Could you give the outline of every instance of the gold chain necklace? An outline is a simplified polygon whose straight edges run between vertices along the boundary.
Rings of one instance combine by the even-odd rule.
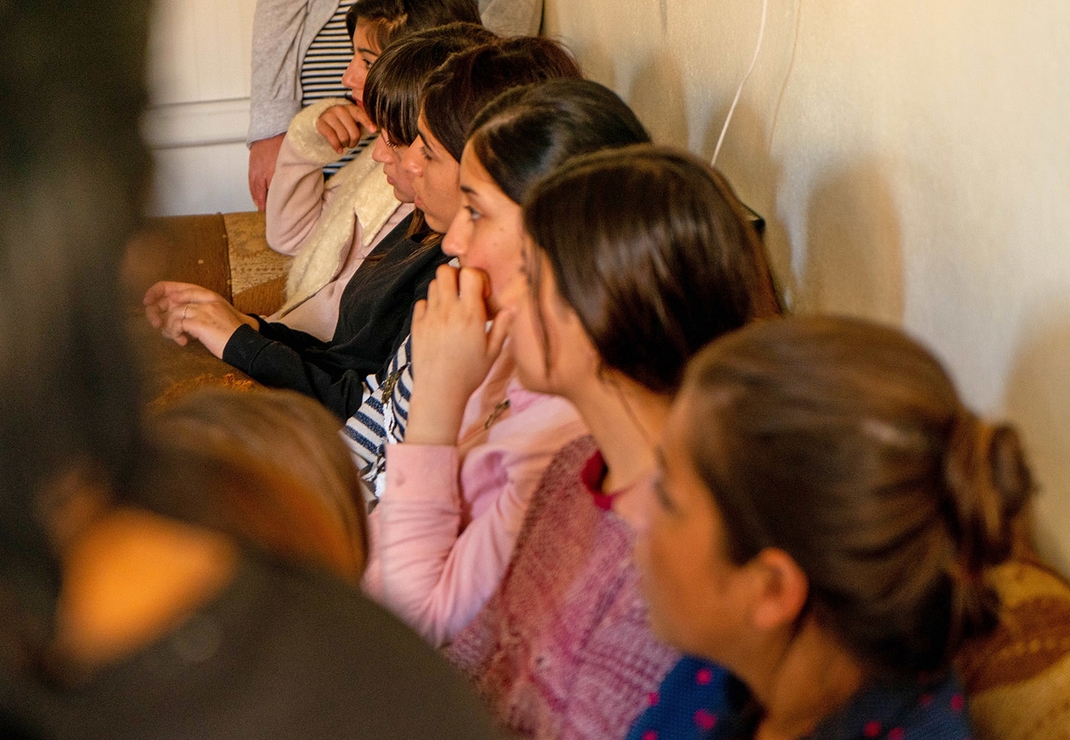
[[[484,430],[489,429],[492,424],[510,407],[510,400],[507,398],[497,404],[496,405],[488,416],[484,424]]]

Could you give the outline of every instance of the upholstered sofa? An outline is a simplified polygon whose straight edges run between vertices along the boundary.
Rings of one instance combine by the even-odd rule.
[[[284,296],[286,273],[292,258],[277,254],[266,247],[264,214],[256,212],[169,217],[150,220],[146,229],[130,246],[126,263],[126,282],[129,287],[130,328],[144,350],[148,367],[148,390],[152,400],[161,401],[199,385],[223,385],[250,386],[252,382],[246,375],[215,358],[196,342],[183,347],[161,337],[144,319],[141,301],[146,289],[155,281],[164,279],[193,283],[217,292],[244,312],[269,315],[280,307]]]
[[[991,572],[991,583],[1004,602],[1000,625],[994,633],[967,646],[958,657],[957,664],[967,692],[977,740],[1070,740],[1070,584],[1033,555],[1024,553]]]

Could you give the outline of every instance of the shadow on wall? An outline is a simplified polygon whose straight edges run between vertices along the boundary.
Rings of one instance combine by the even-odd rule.
[[[797,293],[797,309],[801,312],[843,313],[901,325],[903,320],[905,299],[902,243],[896,203],[879,161],[859,162],[840,172],[823,177],[812,190],[808,205],[806,250]]]
[[[611,89],[616,91],[616,70],[613,58],[600,43],[590,43],[583,46],[575,40],[571,40],[552,35],[548,37],[562,44],[566,49],[580,65],[584,78],[595,81]]]
[[[782,164],[769,154],[767,121],[753,108],[742,99],[735,110],[716,167],[728,178],[740,199],[765,220],[764,246],[779,292],[789,308],[795,306],[796,280],[792,268],[792,247],[787,229],[777,215],[777,196],[783,172]],[[715,112],[709,121],[699,155],[709,162],[716,148],[731,101],[726,99],[721,109]],[[746,159],[740,160],[740,153]]]
[[[1070,304],[1060,311],[1048,305],[1036,315],[1032,327],[1023,331],[1024,337],[1009,375],[1006,398],[1006,414],[1019,428],[1040,489],[1033,510],[1033,530],[1037,549],[1048,562],[1070,578],[1070,542],[1067,537],[1070,527],[1070,468],[1065,461],[1065,451],[1070,449],[1070,386],[1066,383],[1070,374]]]
[[[629,90],[624,98],[640,118],[656,143],[670,145],[686,149],[688,145],[688,121],[682,72],[676,59],[669,53],[660,51],[651,56],[639,67]]]

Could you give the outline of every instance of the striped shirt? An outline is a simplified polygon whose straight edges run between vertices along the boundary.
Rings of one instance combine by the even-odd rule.
[[[355,0],[342,0],[334,14],[312,41],[301,66],[302,107],[307,107],[322,99],[336,97],[345,97],[349,91],[340,81],[354,54],[354,48],[346,27],[345,16]],[[329,178],[365,147],[372,137],[365,137],[357,147],[340,160],[324,167],[324,175]]]
[[[385,378],[381,383],[375,375],[369,375],[365,382],[364,398],[358,412],[348,419],[343,429],[343,436],[374,497],[378,500],[385,483],[385,447],[387,443],[398,443],[404,441],[412,383],[412,370],[410,361],[411,334],[402,344],[389,365]]]

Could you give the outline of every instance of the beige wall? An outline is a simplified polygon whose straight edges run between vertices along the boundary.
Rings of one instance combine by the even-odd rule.
[[[254,210],[247,183],[248,152],[244,143],[248,127],[252,22],[256,0],[157,0],[151,32],[149,82],[153,102],[145,118],[143,130],[155,157],[153,214],[164,215]]]
[[[844,0],[769,0],[765,42],[756,68],[741,99],[718,162],[745,200],[768,221],[767,241],[779,279],[798,311],[841,311],[899,323],[928,343],[947,362],[968,402],[984,413],[1008,416],[1021,426],[1042,485],[1035,524],[1042,551],[1070,575],[1070,142],[1070,4],[1063,0],[902,0],[893,4]],[[543,33],[566,41],[592,77],[611,86],[630,102],[658,141],[682,145],[709,159],[736,87],[751,58],[761,13],[762,0],[546,0]]]

